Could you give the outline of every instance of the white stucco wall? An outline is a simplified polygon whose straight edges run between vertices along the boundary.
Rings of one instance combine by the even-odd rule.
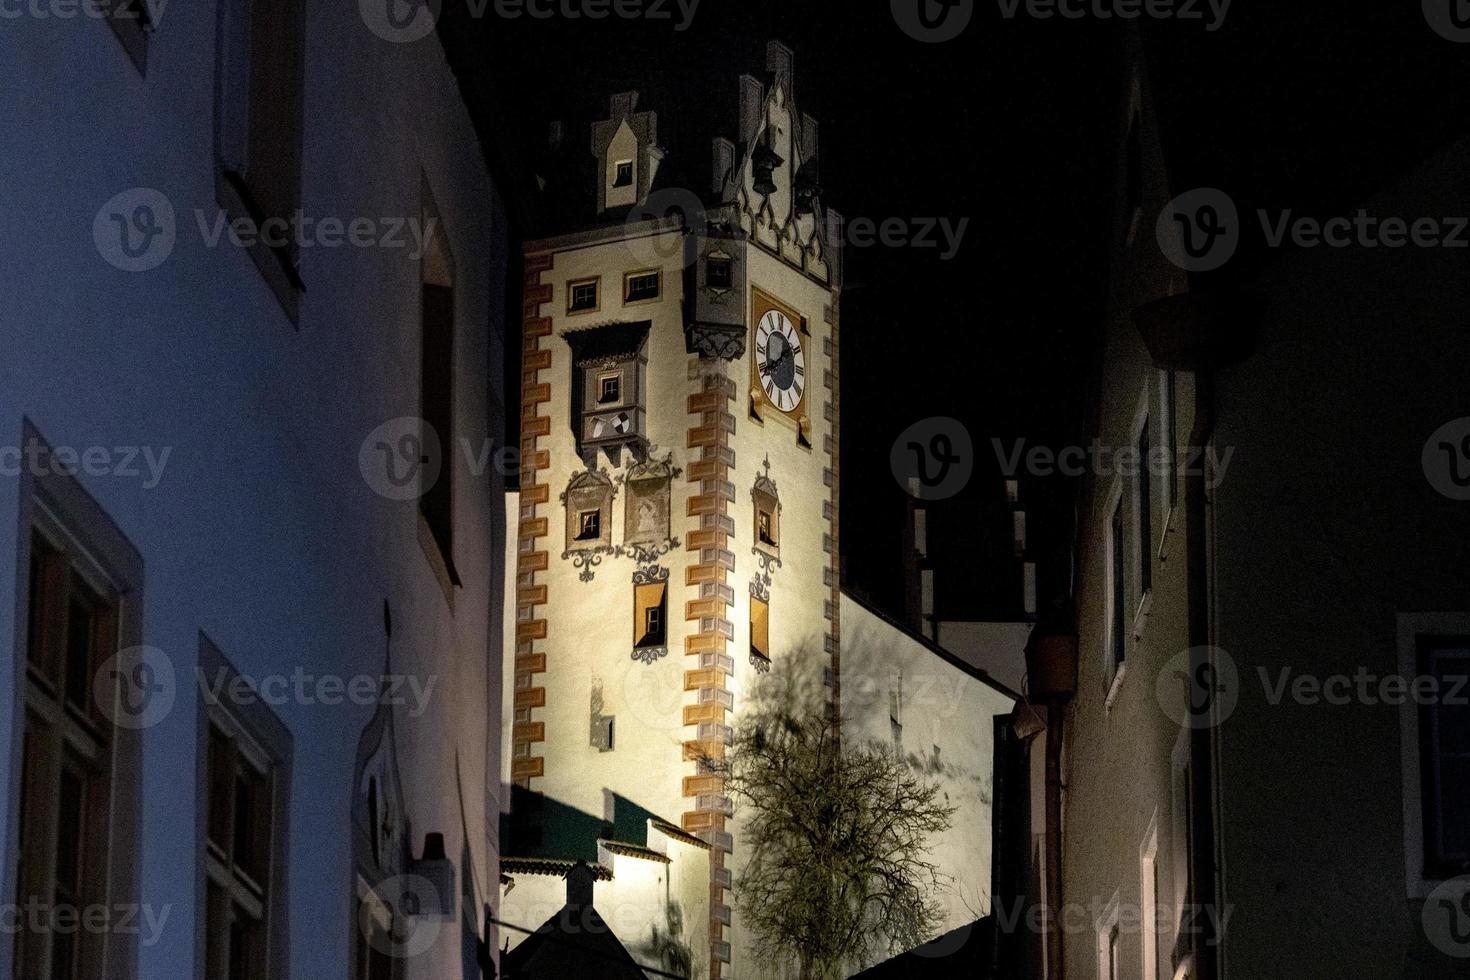
[[[498,788],[499,616],[503,538],[496,480],[455,468],[455,561],[463,581],[452,615],[418,543],[416,506],[374,494],[359,469],[358,449],[375,426],[419,411],[419,265],[403,249],[303,247],[301,321],[293,327],[244,250],[202,242],[194,211],[216,214],[213,117],[216,5],[171,4],[149,39],[148,75],[141,77],[106,24],[92,19],[7,19],[3,48],[10,83],[0,88],[0,131],[10,134],[0,158],[0,256],[12,271],[0,324],[0,446],[18,445],[25,417],[55,446],[151,446],[172,451],[157,487],[115,475],[80,480],[144,556],[144,642],[164,651],[178,672],[178,701],[165,719],[144,733],[142,902],[170,911],[158,943],[141,949],[138,977],[195,976],[196,653],[203,630],[246,675],[376,676],[384,664],[383,602],[393,606],[393,669],[433,686],[426,714],[398,710],[399,758],[416,850],[427,832],[442,832],[456,865],[466,845],[484,902],[499,872],[491,846]],[[506,222],[438,39],[392,45],[366,29],[356,6],[311,3],[306,11],[302,208],[312,217],[418,217],[427,179],[457,263],[456,405],[461,436],[477,447],[500,427],[501,314]],[[357,739],[373,708],[292,702],[274,709],[294,738],[288,879],[292,977],[346,978],[351,958],[349,803]],[[151,272],[125,273],[103,261],[92,238],[93,218],[108,199],[134,186],[160,189],[177,210],[177,244],[168,260]],[[0,618],[0,812],[14,814],[17,772],[16,605],[6,598]],[[0,596],[16,595],[18,480],[0,478]],[[460,975],[461,937],[455,920],[432,950],[408,963],[409,978]],[[4,880],[13,884],[14,821],[0,846]]]
[[[950,829],[934,839],[926,855],[948,879],[934,895],[944,907],[944,919],[934,931],[934,937],[972,923],[990,912],[995,718],[1009,715],[1016,696],[966,670],[844,593],[842,598],[843,646],[843,738],[894,748],[890,709],[897,700],[902,727],[901,750],[911,767],[939,784],[940,801],[955,808]],[[936,955],[953,951],[936,949]]]

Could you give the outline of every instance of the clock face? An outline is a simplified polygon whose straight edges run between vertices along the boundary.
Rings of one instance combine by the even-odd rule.
[[[805,387],[806,363],[799,331],[788,316],[778,310],[771,310],[763,316],[756,330],[756,363],[761,386],[768,400],[782,412],[790,413],[800,405]]]

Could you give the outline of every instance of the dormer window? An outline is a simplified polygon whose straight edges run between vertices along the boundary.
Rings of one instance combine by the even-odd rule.
[[[595,278],[570,282],[567,288],[568,304],[567,309],[569,314],[596,311],[599,307],[599,280]]]
[[[613,186],[617,188],[632,186],[634,173],[632,160],[622,160],[616,162],[615,167]]]

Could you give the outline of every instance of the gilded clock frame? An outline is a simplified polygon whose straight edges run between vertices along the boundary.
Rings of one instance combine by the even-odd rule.
[[[808,394],[812,383],[814,363],[808,321],[794,307],[756,286],[751,286],[750,359],[751,364],[750,399],[751,414],[758,421],[763,422],[769,417],[774,417],[795,428],[803,441],[809,440]],[[755,342],[761,320],[773,310],[784,314],[795,326],[803,341],[806,363],[805,383],[796,406],[789,412],[783,411],[768,398],[761,383],[760,361]]]

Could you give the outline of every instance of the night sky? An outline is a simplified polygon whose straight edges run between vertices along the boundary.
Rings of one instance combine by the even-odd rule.
[[[736,80],[745,71],[763,77],[765,41],[779,38],[796,51],[796,93],[801,109],[820,120],[825,203],[852,218],[969,221],[958,249],[872,246],[847,250],[841,346],[844,583],[901,614],[900,530],[906,504],[887,461],[895,436],[921,418],[952,415],[969,430],[978,458],[967,491],[937,509],[932,522],[941,617],[1005,616],[1017,583],[994,439],[1060,447],[1082,441],[1090,368],[1106,302],[1106,262],[1123,95],[1118,21],[1005,18],[998,3],[979,2],[969,30],[952,42],[926,45],[907,36],[880,0],[823,4],[790,0],[702,0],[688,30],[676,32],[673,21],[445,19],[474,52],[475,88],[489,96],[504,153],[530,173],[551,119],[565,120],[569,139],[585,141],[585,124],[606,116],[608,94],[634,88],[659,116],[661,140],[699,180],[707,180],[709,138],[737,135]],[[1467,50],[1432,33],[1417,3],[1387,4],[1346,21],[1340,4],[1236,2],[1219,31],[1180,21],[1144,25],[1174,187],[1221,186],[1244,207],[1290,207],[1303,214],[1344,214],[1393,176],[1466,130]],[[1023,485],[1045,596],[1065,591],[1073,489],[1063,477]],[[1239,268],[1252,273],[1250,240]]]

